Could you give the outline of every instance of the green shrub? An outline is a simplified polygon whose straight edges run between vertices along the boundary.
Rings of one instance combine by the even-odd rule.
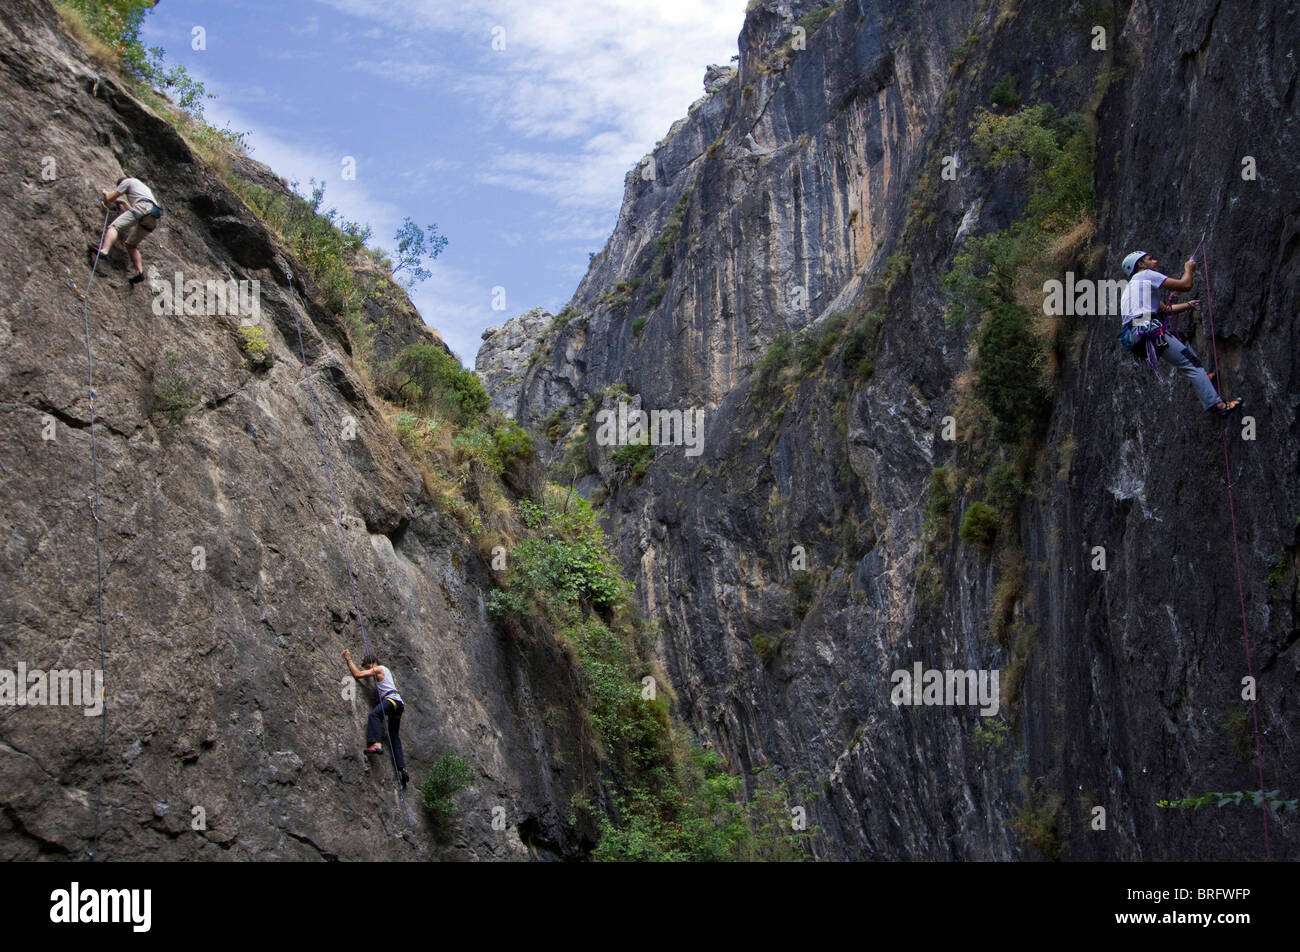
[[[656,242],[656,253],[655,260],[656,264],[670,253],[680,234],[693,192],[689,187],[683,193],[667,218],[664,228]]]
[[[1003,718],[989,718],[981,717],[977,723],[974,732],[975,741],[990,749],[1001,750],[1005,745],[1009,732],[1009,726]]]
[[[469,427],[457,434],[452,441],[453,448],[465,457],[476,459],[494,474],[500,476],[510,467],[524,465],[532,461],[533,455],[532,441],[528,433],[515,422],[499,418],[496,422],[488,421],[481,426]]]
[[[368,353],[370,330],[364,319],[364,304],[371,289],[358,275],[353,263],[365,250],[371,235],[370,228],[342,218],[334,208],[324,209],[324,185],[311,180],[312,189],[310,199],[294,195],[285,196],[233,177],[229,183],[274,232],[281,237],[304,266],[311,281],[321,294],[327,308],[341,315],[365,359]]]
[[[1027,492],[1012,463],[1003,460],[995,466],[988,479],[988,502],[1002,515],[1012,515],[1018,511],[1020,503]]]
[[[616,474],[613,482],[618,485],[631,480],[639,483],[646,473],[655,453],[654,447],[648,443],[632,444],[621,447],[612,454],[611,461],[616,465]]]
[[[536,533],[516,544],[511,553],[511,567],[501,588],[510,598],[498,599],[494,610],[499,614],[528,615],[533,604],[540,609],[558,611],[560,606],[575,606],[582,600],[599,610],[611,610],[624,598],[624,583],[620,572],[605,548],[604,536],[587,501],[576,495],[564,496],[562,503],[552,491],[540,504],[525,500],[520,503],[521,517],[526,527]]]
[[[181,370],[179,359],[173,352],[165,351],[163,357],[166,369],[154,389],[153,413],[162,413],[171,425],[179,425],[188,413],[199,406],[200,401],[196,393],[192,379]]]
[[[459,362],[440,345],[432,343],[417,343],[406,346],[391,363],[382,386],[392,398],[405,406],[424,410],[441,412],[461,424],[473,423],[489,409],[490,399],[477,375],[461,366]]]
[[[1010,827],[1020,835],[1026,845],[1038,852],[1044,859],[1055,861],[1060,858],[1062,851],[1058,826],[1058,819],[1064,800],[1058,795],[1052,795],[1034,803],[1014,807]]]
[[[658,792],[639,786],[616,798],[621,822],[603,818],[600,842],[594,857],[604,861],[683,861],[706,862],[742,861],[794,861],[806,858],[806,844],[819,830],[816,826],[797,832],[791,829],[789,805],[813,799],[807,790],[793,791],[790,782],[779,783],[762,772],[755,772],[754,794],[746,801],[741,778],[727,772],[725,763],[714,751],[692,746],[688,757],[678,765],[670,784]]]
[[[1270,589],[1276,589],[1281,587],[1286,579],[1288,571],[1288,559],[1285,551],[1280,551],[1269,557],[1270,568],[1265,580]]]
[[[1013,110],[1019,108],[1021,100],[1017,90],[1016,77],[1011,74],[1004,74],[993,88],[990,95],[992,104],[1004,110]]]
[[[240,345],[250,365],[258,369],[269,367],[273,362],[273,357],[270,352],[270,344],[265,332],[262,328],[255,325],[241,325],[238,330],[240,337]]]
[[[986,552],[991,550],[992,543],[997,534],[999,521],[993,509],[982,501],[976,501],[969,506],[964,515],[959,530],[960,537],[969,544],[976,545]]]
[[[475,780],[467,759],[448,750],[440,755],[420,785],[421,803],[435,825],[445,824],[456,814],[457,808],[453,798],[457,792],[470,786]]]
[[[774,657],[783,639],[783,633],[776,633],[760,632],[753,635],[752,644],[755,653],[764,664],[768,664]]]
[[[1034,337],[1032,312],[1017,305],[1001,305],[989,312],[976,337],[978,353],[974,366],[976,377],[976,393],[994,416],[994,437],[1008,445],[1018,443],[1023,437],[1038,434],[1050,416],[1052,393],[1044,386],[1041,368],[1042,357],[1040,344]]]
[[[995,416],[995,438],[1009,444],[1037,434],[1050,412],[1051,392],[1044,375],[1052,345],[1039,328],[1040,315],[1020,304],[1017,289],[1038,287],[1054,242],[1091,215],[1093,162],[1092,146],[1085,119],[1077,113],[1062,117],[1048,105],[1038,105],[1001,116],[981,109],[976,116],[972,137],[978,164],[993,171],[1015,164],[1026,167],[1031,188],[1024,216],[1006,229],[969,239],[942,283],[949,305],[944,319],[951,326],[976,318],[983,321],[975,337],[980,357],[976,363],[977,392]]]
[[[564,423],[568,413],[567,408],[561,407],[551,412],[542,422],[541,427],[549,442],[553,444],[559,441],[565,434]]]
[[[393,423],[400,442],[413,456],[417,456],[434,436],[439,428],[439,423],[435,420],[422,418],[410,412],[403,412],[397,416]]]
[[[869,312],[847,333],[845,346],[841,360],[846,373],[864,385],[874,375],[875,355],[884,318],[882,314],[875,312]]]
[[[635,337],[640,337],[649,320],[644,316],[640,316],[632,323],[632,330]]]
[[[813,36],[841,4],[836,2],[804,14],[798,21],[798,25],[804,28],[808,37]]]
[[[955,496],[955,473],[947,467],[933,468],[928,484],[928,492],[930,499],[926,511],[927,523],[947,519],[951,514]]]
[[[954,48],[949,57],[950,68],[955,72],[961,68],[974,50],[979,40],[979,33],[973,29],[967,34],[962,44]]]
[[[770,345],[764,355],[755,366],[754,371],[755,382],[754,387],[755,394],[761,399],[773,394],[778,386],[781,375],[791,359],[791,336],[787,333],[781,333]]]

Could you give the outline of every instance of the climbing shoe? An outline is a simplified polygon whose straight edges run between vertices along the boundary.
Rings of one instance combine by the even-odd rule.
[[[407,771],[403,769],[401,772],[401,782],[404,788],[409,782],[409,775]]]
[[[143,272],[128,279],[128,283],[133,286],[138,284],[144,281],[145,277]]]
[[[383,752],[382,744],[377,742],[377,743],[372,744],[366,748],[366,754],[378,754]]]
[[[1239,398],[1229,401],[1224,401],[1222,406],[1217,405],[1208,409],[1220,416],[1227,416],[1243,407],[1243,400]]]
[[[87,245],[88,257],[88,263],[90,267],[94,268],[98,260],[102,255],[97,245]]]

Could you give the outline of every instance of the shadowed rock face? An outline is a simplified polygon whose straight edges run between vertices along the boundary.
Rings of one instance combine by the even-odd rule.
[[[1154,805],[1163,798],[1259,787],[1241,680],[1247,673],[1220,423],[1202,417],[1185,381],[1163,386],[1116,350],[1117,317],[1080,319],[1065,337],[1035,484],[1010,529],[1028,561],[1023,593],[1011,610],[1030,634],[1017,699],[1004,709],[1005,738],[990,741],[973,709],[891,705],[891,672],[913,666],[1011,671],[1011,652],[988,634],[1000,567],[955,533],[970,496],[959,486],[936,606],[916,595],[929,476],[955,454],[940,434],[969,366],[973,326],[946,328],[940,282],[965,236],[1005,227],[1025,210],[1025,184],[973,168],[968,125],[1002,75],[1015,75],[1023,100],[1096,116],[1096,241],[1106,252],[1089,277],[1111,279],[1127,250],[1154,247],[1172,272],[1209,228],[1209,288],[1198,278],[1201,315],[1180,322],[1209,364],[1209,292],[1227,389],[1248,398],[1257,438],[1226,427],[1252,667],[1259,686],[1265,788],[1296,796],[1297,558],[1300,495],[1296,319],[1300,236],[1295,108],[1294,16],[1272,5],[1180,4],[1114,4],[1010,5],[847,0],[795,52],[784,47],[816,3],[757,3],[746,16],[738,74],[701,100],[628,178],[620,222],[573,298],[569,322],[510,348],[516,362],[541,349],[507,404],[530,426],[621,383],[642,407],[706,408],[708,442],[700,459],[661,447],[640,486],[624,482],[607,504],[608,522],[646,611],[661,622],[658,647],[692,726],[743,770],[767,764],[806,783],[821,858],[1003,859],[1035,856],[1012,826],[1020,808],[1051,816],[1065,859],[1219,859],[1263,856],[1260,811],[1169,812]],[[748,374],[772,341],[854,303],[901,242],[912,190],[945,155],[956,158],[956,180],[931,179],[936,214],[909,244],[910,266],[887,295],[873,376],[862,386],[829,362],[793,382],[774,403]],[[1295,820],[1270,826],[1273,857],[1296,858]],[[1091,48],[1097,24],[1105,24],[1108,51]],[[1106,548],[1106,570],[1094,570],[1095,546]],[[1105,830],[1092,829],[1096,805],[1106,809]],[[479,372],[499,372],[485,347]],[[791,569],[801,546],[809,574]],[[1247,154],[1260,174],[1242,179]]]
[[[120,250],[102,265],[89,295],[104,582],[108,727],[100,859],[314,859],[519,858],[581,855],[593,832],[567,823],[569,799],[595,757],[581,723],[568,662],[554,644],[510,639],[489,623],[483,599],[492,584],[473,546],[447,517],[434,510],[351,359],[341,319],[324,308],[299,263],[168,126],[109,78],[91,95],[95,67],[61,34],[51,8],[36,0],[12,0],[0,12],[0,185],[19,221],[0,235],[0,487],[6,526],[0,553],[0,668],[99,669],[87,368],[81,301],[67,282],[86,288],[86,247],[103,226],[95,194],[128,171],[151,184],[168,213],[141,251],[162,279],[258,281],[261,319],[275,362],[261,373],[242,367],[238,314],[157,314],[148,283],[130,293]],[[0,858],[84,858],[94,825],[102,721],[70,707],[4,707],[0,709]],[[371,642],[406,699],[402,732],[413,780],[403,812],[388,759],[362,755],[368,691],[349,701],[341,649],[363,649],[298,354],[297,314]],[[468,755],[476,779],[455,832],[439,837],[426,826],[415,785],[448,748]],[[392,286],[379,313],[388,327],[374,341],[380,358],[415,340],[434,340],[400,289]],[[268,169],[241,161],[240,171],[265,187],[287,191]],[[194,405],[178,424],[159,411],[179,396]],[[504,807],[507,830],[492,830],[492,807]]]

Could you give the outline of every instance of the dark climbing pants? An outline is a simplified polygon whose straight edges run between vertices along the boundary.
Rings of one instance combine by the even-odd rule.
[[[388,717],[388,733],[398,771],[405,769],[403,750],[399,735],[401,719],[405,704],[399,699],[390,697],[382,700],[373,708],[369,715],[367,727],[367,744],[371,745],[382,741],[384,717]]]

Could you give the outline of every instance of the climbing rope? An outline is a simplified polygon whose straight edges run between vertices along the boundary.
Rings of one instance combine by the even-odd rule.
[[[1232,475],[1227,434],[1229,424],[1225,418],[1222,431],[1226,481],[1232,532],[1235,567],[1247,668],[1253,686],[1257,684],[1253,671],[1252,656],[1245,602],[1234,500]],[[1223,378],[1217,355],[1217,346],[1212,310],[1212,297],[1209,271],[1207,233],[1203,234],[1192,256],[1194,260],[1200,252],[1204,251],[1207,312],[1215,373],[1214,383],[1220,394],[1224,397]],[[1266,861],[1271,861],[1271,852],[1268,804],[1263,795],[1264,789],[1262,746],[1256,697],[1252,697],[1251,704],[1254,728],[1257,767],[1266,856]]]
[[[300,320],[295,303],[290,299],[290,308],[293,314],[299,349],[303,378],[311,403],[314,429],[327,480],[339,543],[349,579],[352,597],[366,655],[372,653],[349,548],[343,529],[344,512],[332,476],[332,467],[329,460],[321,427],[319,407],[312,383],[306,358]],[[399,797],[404,805],[404,791],[400,782],[401,772],[396,760],[396,753],[390,740],[386,715],[382,720],[385,739],[398,783]]]
[[[101,255],[96,255],[85,292],[79,292],[71,279],[69,283],[80,296],[83,303],[83,323],[88,362],[92,480],[91,514],[93,518],[97,569],[97,621],[100,657],[100,671],[106,675],[105,621],[104,614],[104,577],[100,525],[97,447],[95,420],[94,366],[89,317],[89,296]],[[108,709],[105,678],[101,679],[102,709],[100,713],[101,725],[101,752],[97,791],[94,832],[87,861],[93,862],[98,851],[101,825],[105,771],[106,766]],[[112,210],[106,206],[105,216],[97,249],[102,249]]]

